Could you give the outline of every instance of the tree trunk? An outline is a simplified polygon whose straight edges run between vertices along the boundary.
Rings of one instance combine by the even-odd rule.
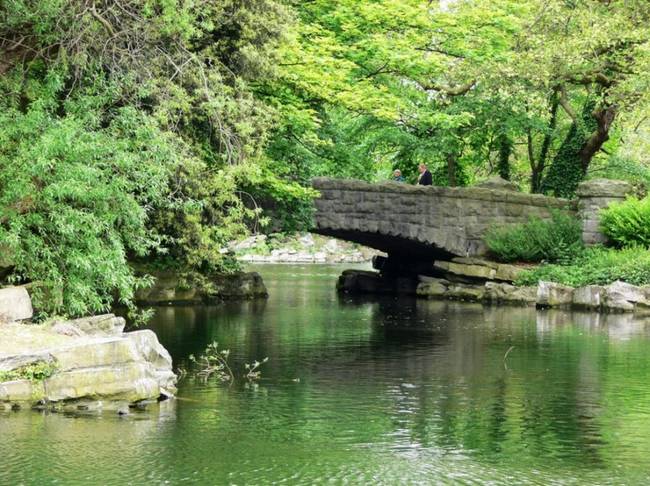
[[[541,192],[542,178],[548,156],[549,151],[553,136],[557,123],[557,116],[559,105],[559,97],[556,91],[554,92],[551,99],[550,117],[549,124],[542,143],[539,159],[536,164],[532,158],[531,161],[531,167],[532,171],[531,176],[531,192],[536,193]],[[529,150],[531,150],[532,141],[529,139]]]
[[[505,134],[501,134],[498,141],[499,147],[498,170],[499,176],[506,180],[510,180],[510,166],[509,161],[513,146],[511,139]]]
[[[593,102],[588,102],[583,108],[582,115],[574,121],[550,167],[547,175],[542,184],[542,191],[560,197],[573,197],[578,183],[584,179],[593,156],[600,150],[609,137],[608,133],[616,114],[616,106],[594,109]]]
[[[455,155],[450,152],[447,156],[447,174],[448,184],[451,188],[457,186],[456,169],[457,163]]]

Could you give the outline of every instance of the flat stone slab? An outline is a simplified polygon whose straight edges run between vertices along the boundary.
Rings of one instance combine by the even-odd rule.
[[[24,287],[6,287],[0,289],[0,322],[9,322],[21,320],[31,319],[33,315],[33,310],[30,296]]]
[[[44,403],[53,408],[75,401],[96,401],[132,404],[144,400],[155,400],[161,396],[170,397],[176,392],[176,377],[172,370],[172,358],[151,330],[142,330],[109,337],[96,337],[89,333],[81,337],[57,334],[51,327],[22,324],[0,325],[0,342],[11,340],[12,336],[34,336],[32,344],[22,341],[15,346],[0,347],[0,372],[19,370],[25,366],[47,363],[53,373],[45,379],[0,381],[0,409],[14,406],[29,407]],[[111,322],[119,322],[119,318],[110,315],[84,321]]]
[[[506,264],[470,257],[458,257],[448,261],[434,261],[434,268],[452,274],[463,277],[488,280],[497,280],[507,282],[514,282],[521,273],[528,269],[517,265]]]

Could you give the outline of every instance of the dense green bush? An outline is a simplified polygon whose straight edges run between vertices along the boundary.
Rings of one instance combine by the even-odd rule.
[[[158,234],[147,230],[148,208],[160,206],[169,189],[168,183],[174,162],[173,146],[149,119],[130,109],[122,109],[107,128],[100,128],[88,119],[69,117],[58,119],[51,117],[49,110],[34,108],[24,114],[8,109],[0,117],[0,179],[0,242],[11,252],[15,265],[12,281],[40,281],[38,288],[46,294],[62,294],[62,299],[36,303],[45,312],[79,315],[107,310],[116,295],[124,303],[131,302],[134,290],[144,282],[135,277],[126,262],[129,255],[144,255],[160,243]]]
[[[543,220],[539,218],[531,218],[526,223],[490,229],[485,236],[485,241],[490,251],[498,260],[508,262],[516,261],[533,262],[557,262],[568,261],[576,257],[583,249],[581,225],[570,215],[557,211],[553,211],[551,220]]]
[[[515,282],[519,285],[536,285],[539,280],[550,281],[577,287],[587,285],[606,285],[617,280],[621,280],[636,285],[645,285],[650,284],[650,251],[642,247],[637,246],[618,250],[609,248],[595,247],[587,249],[572,263],[567,265],[547,264],[526,272]]]
[[[601,211],[601,227],[604,234],[617,245],[623,247],[633,245],[641,245],[647,248],[650,247],[650,196],[643,199],[632,197],[621,203],[613,203],[607,208]]]

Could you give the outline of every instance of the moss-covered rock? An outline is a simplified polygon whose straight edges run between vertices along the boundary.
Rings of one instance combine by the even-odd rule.
[[[137,290],[136,301],[143,304],[158,305],[181,304],[196,304],[216,302],[223,300],[248,300],[258,298],[265,298],[269,295],[260,275],[255,272],[241,272],[230,274],[216,275],[211,278],[210,289],[202,289],[195,286],[189,287],[182,283],[182,279],[177,273],[170,270],[165,271],[159,270],[157,271],[148,271],[155,279],[154,284],[149,288]]]

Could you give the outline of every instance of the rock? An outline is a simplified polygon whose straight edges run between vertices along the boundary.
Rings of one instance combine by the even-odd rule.
[[[480,285],[451,284],[447,291],[446,297],[456,300],[479,301],[483,299],[485,292],[485,285]]]
[[[583,197],[623,197],[632,192],[632,185],[626,181],[605,179],[599,178],[601,179],[593,179],[581,182],[578,186],[576,192],[577,195]]]
[[[522,267],[514,265],[506,264],[498,264],[496,271],[495,280],[499,280],[509,282],[513,282],[517,280],[521,273],[529,269],[529,268]]]
[[[483,188],[500,190],[515,191],[519,191],[518,186],[512,182],[504,179],[497,175],[498,176],[493,176],[484,181],[477,184],[473,187],[479,187]]]
[[[207,303],[224,300],[233,300],[237,299],[246,300],[256,298],[263,298],[268,296],[267,290],[260,275],[255,272],[242,272],[224,275],[213,275],[212,280],[212,287],[211,291],[195,288],[185,288],[180,285],[180,278],[176,273],[168,271],[151,272],[155,278],[154,286],[144,289],[139,289],[136,293],[136,299],[138,303],[154,305],[183,304],[192,304]],[[254,254],[249,261],[259,261]]]
[[[528,305],[537,303],[537,287],[522,287],[514,286],[506,283],[490,282],[485,283],[485,291],[484,300],[488,302],[495,303],[526,304]]]
[[[312,247],[316,244],[313,237],[310,233],[306,233],[306,234],[300,237],[299,241],[303,247]]]
[[[560,307],[570,305],[573,300],[573,293],[574,289],[571,287],[552,282],[539,281],[537,289],[537,297],[536,301],[537,305],[544,307]]]
[[[170,355],[160,344],[155,334],[149,329],[107,338],[88,337],[73,339],[70,344],[41,353],[4,356],[0,359],[0,365],[4,371],[11,371],[27,365],[45,361],[51,363],[54,374],[41,381],[18,380],[0,383],[0,402],[33,406],[43,402],[54,408],[76,404],[100,401],[99,408],[103,402],[124,402],[133,404],[146,400],[157,399],[161,396],[170,397],[176,392],[176,377],[172,371],[172,361]]]
[[[336,239],[329,239],[326,243],[323,248],[326,252],[331,253],[335,253],[339,251],[339,247],[338,243]]]
[[[449,281],[442,279],[436,279],[431,277],[427,277],[427,280],[423,281],[420,275],[420,282],[417,287],[416,294],[421,297],[432,298],[437,298],[444,297],[447,292]]]
[[[58,334],[73,336],[88,336],[107,337],[118,336],[122,334],[126,323],[124,318],[115,316],[114,314],[104,314],[106,315],[95,316],[67,321],[57,321],[53,323],[52,331]]]
[[[573,304],[575,307],[589,309],[599,309],[603,303],[604,299],[605,291],[603,287],[595,285],[588,285],[590,286],[581,287],[574,290],[573,297]]]
[[[615,311],[633,311],[636,303],[642,306],[646,306],[650,305],[642,288],[620,281],[616,281],[605,287],[604,303],[603,304],[607,309]]]
[[[459,276],[466,277],[488,280],[493,279],[496,275],[496,270],[487,266],[471,264],[465,264],[452,262],[436,261],[434,264],[434,268],[440,270]]]
[[[463,257],[453,258],[451,262],[445,261],[435,261],[434,268],[445,272],[451,274],[471,279],[488,280],[497,280],[511,282],[515,281],[517,278],[526,268],[494,262],[477,258]]]
[[[378,272],[358,270],[345,270],[339,278],[337,284],[337,290],[341,292],[355,294],[400,294],[415,295],[418,284],[417,279],[408,277],[392,278],[385,278]]]
[[[0,289],[0,322],[8,322],[29,319],[33,317],[33,311],[31,299],[27,291],[24,287],[6,287]]]
[[[267,236],[263,234],[258,235],[254,235],[247,238],[240,242],[236,243],[232,245],[232,249],[236,251],[248,250],[254,248],[262,243],[266,242]]]

